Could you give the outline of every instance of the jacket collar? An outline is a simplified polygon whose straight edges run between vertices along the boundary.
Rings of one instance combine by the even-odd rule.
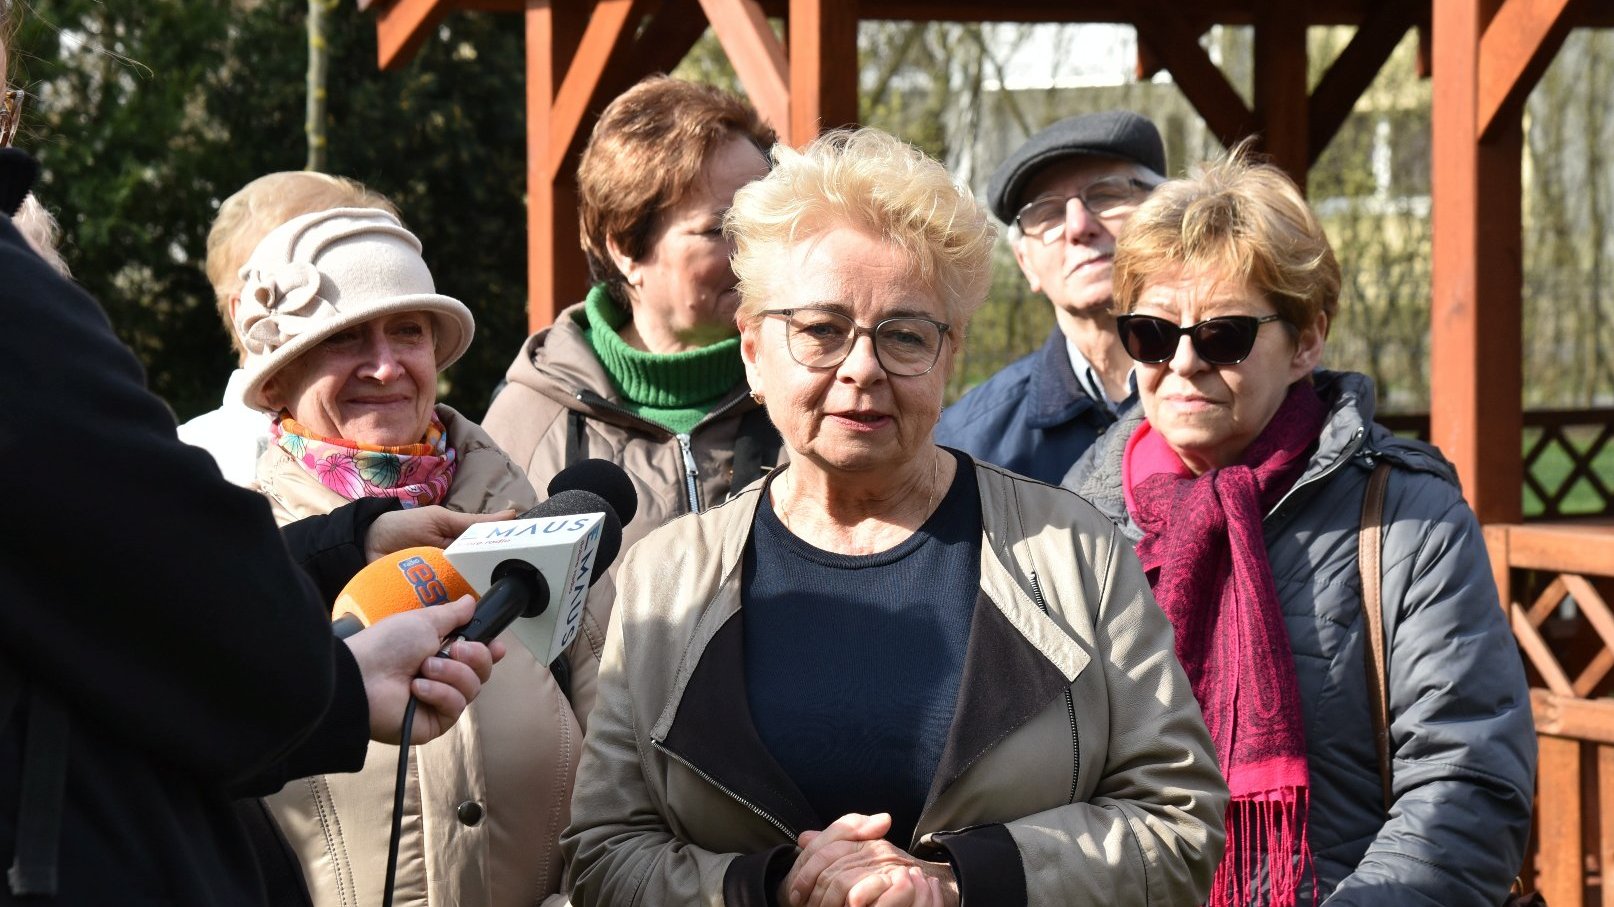
[[[1093,399],[1082,387],[1075,373],[1067,348],[1065,335],[1056,327],[1042,347],[1036,353],[1027,390],[1027,423],[1030,428],[1040,430],[1064,424],[1095,408],[1107,418],[1108,410]]]
[[[632,428],[667,438],[674,436],[671,431],[628,410],[583,332],[587,322],[586,303],[577,303],[563,310],[552,325],[527,338],[505,376],[507,382],[527,387],[560,403],[568,409],[606,423]],[[749,387],[742,380],[708,412],[703,422],[718,414],[742,413],[762,407],[749,397]]]
[[[916,839],[936,829],[931,807],[986,751],[1038,714],[1066,690],[1091,659],[1045,612],[1028,592],[1015,548],[1026,542],[1008,534],[1020,521],[1010,477],[978,463],[984,533],[981,558],[981,592],[975,608],[958,701],[932,788],[915,832]],[[740,564],[757,506],[771,475],[726,505],[740,511],[727,521],[721,542],[719,586],[711,601],[702,609],[662,712],[650,730],[654,744],[742,802],[780,832],[782,841],[839,817],[819,817],[761,741],[751,717],[745,685],[740,614]]]

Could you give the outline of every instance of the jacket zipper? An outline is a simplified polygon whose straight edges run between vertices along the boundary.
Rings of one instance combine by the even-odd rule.
[[[661,740],[652,738],[651,743],[655,749],[682,765],[777,829],[794,843],[797,836],[784,823],[754,804],[665,746]]]
[[[684,466],[685,487],[691,513],[698,513],[702,511],[699,495],[699,474],[693,455],[691,437],[689,433],[677,433],[672,436],[679,442]],[[589,406],[613,412],[662,431],[667,429],[646,420],[625,408],[610,402],[591,390],[584,388],[575,393],[575,398]],[[747,400],[741,395],[719,409],[712,412],[702,419],[703,423],[726,413]]]
[[[680,433],[675,435],[681,449],[684,465],[686,489],[688,495],[690,512],[699,514],[701,510],[698,494],[698,480],[699,476],[690,441],[690,435],[686,433]]]
[[[1315,484],[1333,475],[1355,456],[1360,449],[1365,433],[1365,428],[1357,428],[1346,448],[1335,462],[1326,469],[1304,482],[1295,484],[1268,512],[1262,520],[1268,519],[1279,513],[1286,503],[1301,489]]]
[[[1075,803],[1079,789],[1078,784],[1079,779],[1080,757],[1079,733],[1072,691],[1067,684],[1064,693],[1068,720],[1071,731],[1073,762],[1070,793],[1067,803]],[[1037,573],[1033,568],[1029,573],[1032,594],[1037,607],[1047,616],[1051,617],[1050,611],[1043,597]]]

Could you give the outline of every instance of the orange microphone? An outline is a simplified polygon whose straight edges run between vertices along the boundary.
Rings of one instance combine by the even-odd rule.
[[[386,617],[409,610],[449,603],[466,594],[476,595],[471,586],[447,560],[441,548],[420,546],[402,550],[372,562],[354,575],[339,595],[333,608],[333,630],[338,638],[346,638]]]

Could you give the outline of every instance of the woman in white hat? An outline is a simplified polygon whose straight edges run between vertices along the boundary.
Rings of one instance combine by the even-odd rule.
[[[438,503],[467,513],[529,507],[536,499],[526,477],[475,424],[436,400],[437,374],[462,356],[475,332],[471,312],[459,301],[437,293],[417,238],[387,211],[341,208],[295,218],[265,236],[242,271],[243,285],[234,325],[247,350],[245,400],[275,417],[272,446],[258,463],[257,479],[282,524],[364,497],[398,497],[408,506]]]
[[[281,524],[331,510],[355,498],[400,497],[406,506],[438,504],[470,513],[529,508],[537,499],[526,477],[476,424],[436,401],[437,375],[466,351],[474,331],[471,313],[460,301],[437,293],[418,240],[389,212],[367,208],[339,208],[294,218],[266,235],[247,262],[233,324],[246,349],[244,400],[273,416],[272,444],[258,462],[257,481]],[[560,861],[556,841],[565,823],[580,730],[568,700],[548,670],[513,634],[504,635],[508,657],[453,733],[414,752],[393,903],[401,905],[530,905],[559,889]],[[316,907],[379,904],[383,894],[397,749],[373,743],[361,773],[296,780],[266,801],[299,860]]]

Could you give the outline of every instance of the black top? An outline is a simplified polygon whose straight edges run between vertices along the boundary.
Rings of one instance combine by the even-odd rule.
[[[21,706],[0,712],[0,864],[9,864],[16,845],[21,750],[32,696],[40,691],[59,703],[71,724],[59,851],[59,904],[255,905],[263,902],[258,868],[228,802],[232,796],[263,792],[300,773],[355,770],[363,762],[368,733],[367,707],[357,667],[346,646],[333,641],[326,602],[294,563],[262,497],[225,481],[208,453],[178,442],[171,413],[145,386],[142,370],[92,299],[48,267],[25,244],[7,216],[0,217],[0,413],[0,473],[8,477],[4,507],[10,526],[0,557],[0,659],[24,688]],[[0,878],[0,904],[12,901]]]
[[[853,557],[813,548],[781,524],[765,493],[743,556],[742,593],[746,685],[751,714],[760,738],[826,825],[849,812],[893,814],[888,840],[906,849],[927,798],[952,720],[979,589],[982,525],[976,476],[969,457],[952,451],[959,463],[955,479],[934,513],[910,538],[885,552]]]

